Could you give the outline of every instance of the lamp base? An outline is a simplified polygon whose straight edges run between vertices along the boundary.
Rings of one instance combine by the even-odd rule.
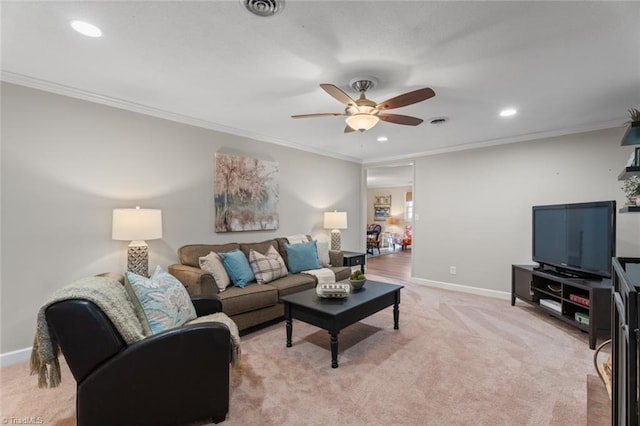
[[[336,229],[331,230],[331,250],[341,250],[341,234],[340,230]]]
[[[148,246],[143,240],[142,244],[138,241],[133,241],[128,247],[128,262],[127,267],[128,271],[144,277],[149,277],[148,268]]]

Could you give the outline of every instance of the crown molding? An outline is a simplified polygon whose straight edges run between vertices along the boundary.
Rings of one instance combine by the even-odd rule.
[[[252,132],[189,116],[157,108],[80,89],[8,71],[2,70],[0,74],[0,80],[5,82],[74,98],[154,117],[238,136],[286,147],[323,156],[360,164],[363,163],[361,159],[329,152],[305,146],[284,140]]]
[[[619,120],[611,120],[611,121],[595,123],[591,125],[585,126],[534,133],[486,141],[474,142],[448,147],[424,151],[401,156],[371,159],[362,161],[362,166],[383,165],[399,161],[409,161],[421,157],[482,148],[507,144],[532,141],[569,135],[601,130],[625,126],[621,125]]]

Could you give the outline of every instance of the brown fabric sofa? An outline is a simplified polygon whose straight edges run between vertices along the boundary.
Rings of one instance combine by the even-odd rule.
[[[200,269],[199,258],[206,256],[212,251],[218,253],[239,249],[248,257],[251,249],[263,254],[272,246],[278,250],[288,268],[287,256],[284,244],[289,242],[286,238],[278,238],[254,243],[231,243],[215,245],[201,244],[186,245],[178,248],[178,256],[181,263],[170,265],[167,270],[182,282],[191,296],[205,295],[218,297],[222,301],[223,311],[236,322],[239,331],[284,316],[283,306],[279,297],[315,287],[317,280],[313,275],[301,273],[288,275],[265,284],[250,283],[243,288],[236,287],[232,285],[220,292],[212,274]],[[351,271],[350,267],[343,266],[343,256],[341,251],[329,251],[331,268],[334,273],[337,281],[348,279]]]

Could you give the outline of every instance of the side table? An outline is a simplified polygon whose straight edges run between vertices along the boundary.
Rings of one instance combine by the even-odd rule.
[[[357,252],[343,251],[343,266],[355,266],[359,265],[363,274],[365,272],[365,268],[366,254],[364,253]]]

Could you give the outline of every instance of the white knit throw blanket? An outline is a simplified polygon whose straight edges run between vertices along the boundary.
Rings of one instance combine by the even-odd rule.
[[[231,355],[231,365],[235,367],[240,364],[241,356],[241,349],[239,332],[237,326],[234,321],[225,314],[221,312],[216,313],[196,318],[186,323],[186,325],[203,323],[216,322],[224,324],[229,328],[231,339],[232,348]]]
[[[322,269],[307,270],[301,272],[303,273],[312,275],[316,277],[318,282],[317,284],[328,284],[335,283],[335,274],[331,269],[327,268],[320,268]]]
[[[40,309],[37,316],[37,325],[30,362],[31,374],[38,374],[38,387],[56,387],[60,384],[61,376],[58,356],[60,352],[58,344],[50,335],[45,313],[46,308],[52,304],[61,301],[71,299],[86,299],[96,304],[110,319],[127,343],[133,343],[145,337],[143,329],[136,315],[132,304],[122,284],[117,281],[104,277],[87,277],[76,281],[56,291],[51,297]]]

